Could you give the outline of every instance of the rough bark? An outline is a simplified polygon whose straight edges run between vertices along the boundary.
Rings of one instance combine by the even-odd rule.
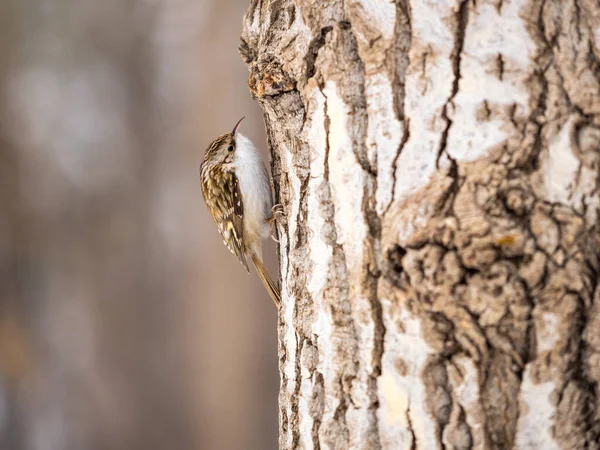
[[[280,315],[280,448],[393,449],[600,448],[600,410],[598,406],[600,367],[599,209],[600,205],[600,6],[592,0],[437,1],[401,0],[290,1],[252,1],[246,14],[240,50],[250,69],[249,88],[263,108],[277,196],[288,214],[279,229],[283,305]]]

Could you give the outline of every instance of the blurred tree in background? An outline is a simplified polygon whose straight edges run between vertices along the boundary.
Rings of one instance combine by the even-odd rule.
[[[246,86],[247,72],[237,53],[245,0],[116,1],[72,0],[67,1],[3,0],[0,6],[0,449],[267,449],[276,447],[277,417],[276,314],[257,277],[250,277],[223,246],[199,196],[198,165],[211,138],[228,131],[243,114],[248,116],[244,131],[264,148],[261,112],[251,100]]]

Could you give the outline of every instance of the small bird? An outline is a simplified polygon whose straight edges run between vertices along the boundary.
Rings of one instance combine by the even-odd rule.
[[[250,140],[237,131],[243,118],[237,122],[231,133],[224,134],[213,141],[205,152],[204,159],[200,166],[200,175],[203,196],[208,209],[216,224],[223,238],[223,242],[238,258],[249,274],[247,258],[251,259],[265,287],[278,309],[281,303],[280,290],[268,273],[262,261],[262,240],[269,237],[279,205],[273,206],[271,191],[267,170],[256,148]]]

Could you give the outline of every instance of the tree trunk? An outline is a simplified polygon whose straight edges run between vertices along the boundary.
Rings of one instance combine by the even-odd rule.
[[[277,197],[287,211],[279,229],[283,302],[279,326],[281,387],[280,394],[280,448],[378,449],[584,449],[600,449],[600,410],[598,406],[600,367],[599,211],[600,207],[600,8],[594,0],[434,1],[428,0],[255,1],[246,14],[240,51],[250,67],[249,88],[263,106]]]

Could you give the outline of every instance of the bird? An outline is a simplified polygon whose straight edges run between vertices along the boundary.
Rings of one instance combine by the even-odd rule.
[[[206,150],[199,170],[203,197],[209,212],[214,220],[226,246],[237,257],[248,273],[250,273],[247,260],[251,260],[263,284],[277,308],[281,305],[280,289],[269,274],[263,263],[262,254],[262,241],[270,236],[274,221],[282,209],[281,205],[273,205],[271,189],[267,169],[258,151],[250,139],[238,132],[241,122],[246,117],[242,117],[236,124],[231,132],[220,136],[211,142]]]

